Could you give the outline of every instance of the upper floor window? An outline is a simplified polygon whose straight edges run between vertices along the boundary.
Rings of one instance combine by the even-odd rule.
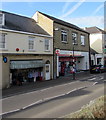
[[[50,40],[49,39],[45,39],[45,50],[48,51],[50,50]]]
[[[61,32],[61,40],[62,42],[66,42],[67,44],[67,31],[63,30]]]
[[[3,33],[1,34],[0,35],[0,47],[1,49],[5,49],[6,48],[6,44],[5,35],[7,35]]]
[[[85,45],[85,36],[83,35],[81,35],[81,45]]]
[[[34,37],[29,37],[29,50],[34,50]]]
[[[0,25],[4,25],[4,14],[0,13]]]
[[[72,34],[72,38],[73,44],[77,44],[77,41],[78,37],[77,39],[78,35],[78,34],[74,32]]]
[[[104,34],[104,39],[106,42],[106,34]]]

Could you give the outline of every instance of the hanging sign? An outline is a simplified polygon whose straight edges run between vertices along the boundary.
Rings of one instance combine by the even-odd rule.
[[[58,54],[60,54],[60,49],[56,49],[55,53]]]
[[[3,59],[4,63],[7,63],[7,57],[3,56]]]

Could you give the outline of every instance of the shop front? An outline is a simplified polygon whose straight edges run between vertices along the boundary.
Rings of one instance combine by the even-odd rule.
[[[73,71],[73,66],[74,66],[76,73],[78,70],[78,72],[82,70],[88,70],[89,68],[89,53],[87,52],[74,51],[74,57],[73,55],[73,51],[57,50],[59,51],[57,55],[57,67],[58,65],[57,70],[57,76],[63,76],[69,74],[71,74]]]
[[[59,75],[62,76],[72,73],[73,63],[74,65],[73,61],[73,57],[69,56],[71,57],[66,57],[68,56],[64,57],[59,57]],[[74,60],[76,64],[77,59],[76,56],[74,59]]]
[[[22,85],[22,83],[32,82],[41,81],[44,79],[44,74],[43,70],[44,66],[43,60],[11,60],[10,63],[10,84],[17,85]]]

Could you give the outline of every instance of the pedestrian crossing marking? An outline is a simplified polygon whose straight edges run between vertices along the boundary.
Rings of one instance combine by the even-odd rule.
[[[97,79],[95,78],[90,78],[92,79],[87,79],[90,81]]]

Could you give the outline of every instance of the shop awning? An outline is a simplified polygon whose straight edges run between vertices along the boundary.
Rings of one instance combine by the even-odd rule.
[[[22,60],[24,61],[10,61],[10,69],[22,69],[33,68],[37,68],[45,66],[44,65],[43,60],[36,60],[26,61]]]

